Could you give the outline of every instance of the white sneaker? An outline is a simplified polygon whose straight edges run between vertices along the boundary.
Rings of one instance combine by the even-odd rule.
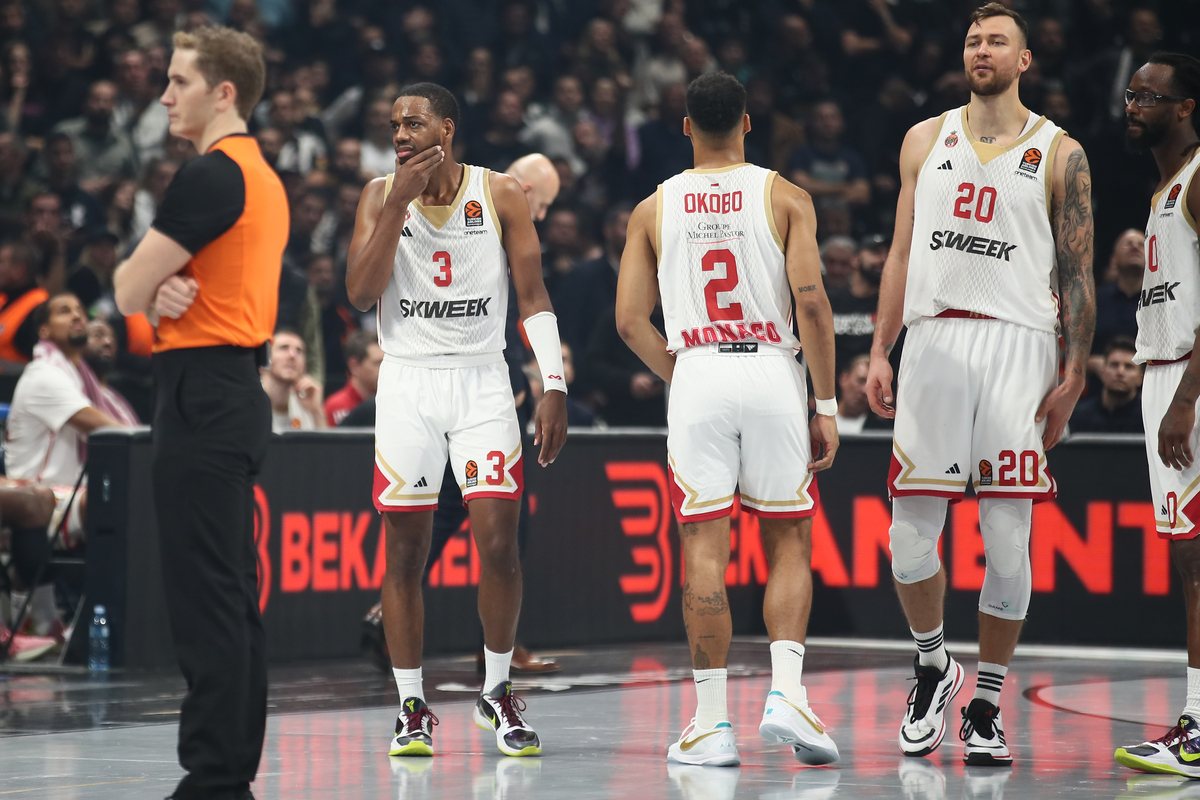
[[[538,735],[520,714],[525,708],[525,703],[513,694],[511,681],[506,681],[479,696],[473,712],[473,721],[478,727],[495,732],[498,749],[506,756],[539,756],[542,751]]]
[[[759,727],[760,736],[767,741],[792,745],[796,759],[802,763],[814,766],[835,763],[840,757],[836,744],[826,732],[825,727],[807,703],[806,693],[795,703],[787,699],[781,692],[771,691],[768,695],[763,717]]]
[[[950,702],[962,687],[965,680],[965,671],[955,659],[950,658],[945,672],[939,673],[936,668],[920,665],[919,660],[915,658],[916,683],[909,695],[907,709],[903,719],[898,738],[899,747],[906,756],[924,756],[934,751],[942,742],[946,730],[945,711]]]
[[[685,728],[679,740],[668,748],[667,761],[700,766],[739,766],[741,762],[737,749],[733,728],[729,722],[719,722],[714,728],[705,730],[697,729],[694,717],[689,725]]]
[[[962,726],[960,730],[960,738],[965,742],[964,755],[964,763],[969,766],[1012,766],[1012,757],[1005,740],[1000,709],[983,699],[974,698],[968,706],[962,709]]]

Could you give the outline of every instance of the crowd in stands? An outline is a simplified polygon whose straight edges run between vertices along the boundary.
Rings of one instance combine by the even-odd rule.
[[[112,271],[148,228],[175,172],[195,154],[190,143],[170,136],[161,95],[174,32],[216,22],[247,31],[266,43],[268,86],[250,128],[287,189],[292,215],[278,315],[290,352],[264,378],[281,426],[317,427],[345,420],[348,402],[372,392],[379,348],[363,347],[376,318],[348,305],[343,279],[358,200],[365,182],[393,170],[390,106],[404,84],[431,80],[453,89],[462,105],[454,143],[458,160],[500,171],[532,151],[546,154],[559,174],[561,192],[539,218],[544,274],[573,363],[573,422],[614,426],[665,424],[665,388],[624,345],[612,324],[616,277],[631,208],[665,178],[691,166],[691,147],[681,128],[686,82],[713,69],[729,71],[746,84],[752,129],[746,138],[746,160],[778,171],[814,196],[822,258],[837,327],[840,382],[849,387],[870,342],[880,275],[892,230],[901,140],[911,124],[968,101],[960,49],[972,0],[508,0],[8,0],[0,0],[0,361],[29,362],[38,339],[31,311],[51,296],[68,289],[92,317],[109,321],[118,346],[109,379],[144,421],[151,415],[147,356],[154,335],[144,318],[121,318],[112,301]],[[1129,335],[1143,257],[1138,235],[1156,174],[1151,159],[1123,151],[1123,90],[1132,71],[1155,49],[1193,50],[1200,41],[1200,3],[1115,0],[1007,0],[1029,21],[1033,66],[1021,79],[1022,100],[1082,141],[1093,165],[1100,306],[1092,395],[1105,390],[1113,337]]]

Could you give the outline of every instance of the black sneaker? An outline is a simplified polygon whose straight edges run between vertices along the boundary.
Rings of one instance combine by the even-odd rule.
[[[1000,709],[996,706],[980,698],[974,698],[968,706],[962,709],[963,720],[959,735],[965,744],[964,763],[969,766],[1011,766],[1012,756],[1005,742]]]
[[[511,681],[504,681],[491,691],[480,695],[473,712],[473,721],[481,728],[495,732],[498,749],[507,756],[529,756],[541,754],[540,741],[536,733],[523,718],[520,712],[526,708],[525,703],[513,694]]]
[[[432,743],[432,728],[440,722],[420,697],[409,697],[402,702],[396,725],[395,733],[389,752],[389,756],[409,756],[428,757],[434,754]]]

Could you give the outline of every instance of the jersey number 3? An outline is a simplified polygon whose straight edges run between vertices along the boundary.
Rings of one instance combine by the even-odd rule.
[[[731,303],[723,308],[718,301],[718,293],[732,292],[738,282],[738,276],[735,256],[729,249],[714,249],[705,253],[701,261],[703,272],[715,272],[717,265],[725,265],[725,278],[712,277],[705,286],[705,296],[708,313],[711,321],[743,320],[742,307],[740,303]]]
[[[440,268],[440,273],[434,277],[434,284],[439,287],[448,287],[452,281],[452,276],[451,259],[449,253],[445,251],[439,251],[433,254],[433,263]]]

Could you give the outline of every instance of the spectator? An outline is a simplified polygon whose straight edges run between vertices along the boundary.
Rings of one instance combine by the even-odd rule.
[[[881,278],[889,247],[889,238],[878,234],[864,238],[858,251],[852,258],[853,265],[848,284],[841,288],[829,291],[828,295],[833,314],[836,359],[839,369],[847,365],[852,358],[869,353],[873,339]],[[852,252],[847,247],[841,252]]]
[[[687,34],[683,18],[680,14],[673,11],[662,14],[657,27],[653,55],[643,59],[635,71],[635,82],[634,105],[640,109],[651,110],[661,106],[663,89],[670,84],[684,84],[688,74],[682,60],[683,45]]]
[[[37,184],[26,175],[26,148],[23,140],[14,133],[0,133],[0,238],[12,238],[20,235],[28,200],[37,192]]]
[[[362,171],[372,177],[380,177],[395,171],[396,155],[392,137],[392,116],[393,100],[381,97],[371,101],[368,106],[365,128],[365,138],[360,141],[360,163]]]
[[[603,225],[604,253],[593,260],[579,262],[560,282],[559,289],[552,299],[560,321],[560,335],[573,351],[584,355],[580,360],[580,389],[586,394],[591,391],[589,367],[586,357],[589,340],[600,316],[616,301],[617,279],[632,207],[628,203],[611,207],[605,216]]]
[[[169,122],[167,108],[157,100],[161,89],[150,82],[145,54],[135,49],[124,53],[117,60],[117,79],[118,93],[112,116],[113,125],[128,135],[134,146],[137,163],[142,166],[163,155],[163,144],[168,132]]]
[[[827,292],[848,288],[851,277],[858,269],[858,248],[854,240],[846,236],[836,236],[826,239],[820,246],[820,253],[825,286]]]
[[[139,423],[138,416],[128,401],[115,389],[109,385],[108,379],[116,364],[117,356],[117,342],[113,328],[105,319],[97,318],[87,323],[87,344],[83,353],[83,360],[92,371],[99,385],[101,394],[116,408],[122,409],[122,416],[131,426]]]
[[[148,6],[151,18],[132,26],[131,33],[139,48],[146,49],[155,46],[170,47],[174,33],[182,27],[183,18],[179,0],[150,0]]]
[[[752,129],[744,138],[747,160],[769,169],[786,174],[788,158],[792,152],[805,143],[804,128],[785,114],[778,111],[775,105],[775,88],[770,78],[760,76],[751,79],[747,86],[746,113],[751,117]]]
[[[48,137],[44,152],[46,185],[59,199],[64,224],[68,235],[74,238],[72,245],[76,247],[80,244],[78,238],[84,230],[105,226],[106,221],[103,212],[94,195],[83,188],[79,181],[78,153],[73,139],[64,132],[55,132]]]
[[[179,168],[179,162],[167,159],[151,161],[145,168],[140,186],[135,193],[133,217],[130,239],[134,242],[139,241],[152,224],[159,205],[162,201],[167,188],[170,184]]]
[[[1115,336],[1108,342],[1100,375],[1102,390],[1098,393],[1093,393],[1079,401],[1070,420],[1070,433],[1143,433],[1140,391],[1143,378],[1143,366],[1133,361],[1136,351],[1135,340],[1126,336]]]
[[[588,85],[593,85],[598,79],[610,79],[623,90],[632,89],[632,79],[629,66],[620,51],[617,41],[617,29],[612,21],[602,18],[595,18],[588,23],[585,35],[576,53],[573,73]]]
[[[579,216],[574,210],[560,206],[550,210],[545,227],[542,245],[542,263],[544,280],[548,293],[553,297],[556,293],[560,282],[571,270],[583,254],[585,247],[581,234]]]
[[[284,135],[276,128],[267,126],[259,129],[255,136],[265,161],[274,168],[276,167],[284,145]]]
[[[568,427],[593,427],[596,423],[596,414],[569,392],[567,399]],[[544,390],[542,379],[536,360],[531,360],[526,366],[524,371],[535,403],[540,403]],[[561,348],[563,363],[563,377],[569,389],[574,384],[576,375],[572,348],[565,342],[561,342]]]
[[[85,309],[90,308],[105,295],[112,295],[112,277],[118,262],[116,247],[119,241],[116,235],[105,229],[99,229],[94,232],[83,252],[82,258],[73,268],[67,279],[66,288],[79,299]]]
[[[36,283],[35,254],[25,243],[9,241],[0,244],[0,361],[21,364],[27,363],[32,359],[39,336],[39,324],[33,312],[50,297],[48,292]]]
[[[39,306],[33,317],[39,339],[33,359],[18,380],[7,424],[5,462],[7,477],[52,485],[74,486],[86,459],[87,434],[100,427],[122,427],[137,424],[137,418],[120,397],[105,390],[83,358],[89,339],[83,307],[73,294],[57,294]]]
[[[101,80],[93,83],[88,93],[82,117],[66,120],[55,126],[54,132],[63,133],[70,137],[79,161],[79,174],[80,186],[89,193],[98,193],[120,178],[136,178],[136,159],[133,144],[125,132],[113,123],[113,113],[118,89],[110,80]]]
[[[313,237],[326,212],[326,202],[323,195],[318,190],[305,191],[291,211],[291,232],[286,251],[287,256],[297,264],[305,263],[312,253]]]
[[[356,331],[346,339],[344,353],[348,380],[342,388],[328,397],[323,407],[327,426],[332,427],[339,425],[353,409],[357,408],[364,400],[374,397],[377,391],[379,371],[383,358],[383,352],[377,342],[376,333],[367,331]]]
[[[1130,229],[1123,232],[1117,237],[1104,281],[1096,290],[1096,322],[1092,353],[1089,359],[1089,369],[1099,375],[1105,367],[1108,344],[1117,337],[1136,338],[1138,330],[1136,314],[1141,294],[1145,259],[1145,236],[1142,230]]]
[[[552,74],[554,49],[550,42],[534,27],[534,5],[526,0],[511,0],[502,5],[499,22],[502,33],[498,40],[497,59],[504,67],[527,66],[531,68],[539,81],[545,82]]]
[[[1067,79],[1070,61],[1064,29],[1060,19],[1053,17],[1043,17],[1037,24],[1030,44],[1035,59],[1039,64],[1041,73],[1044,79],[1061,81]]]
[[[488,111],[494,103],[495,88],[494,62],[492,53],[487,47],[476,47],[470,51],[464,67],[465,81],[459,90],[462,123],[463,131],[481,130],[486,126]]]
[[[1089,99],[1092,105],[1092,131],[1096,132],[1105,127],[1116,124],[1124,126],[1126,105],[1124,99],[1124,94],[1134,71],[1144,64],[1152,53],[1159,48],[1163,33],[1157,14],[1153,9],[1144,7],[1132,10],[1129,14],[1124,43],[1111,48],[1096,58],[1085,68],[1088,75],[1085,85],[1091,88]]]
[[[890,421],[876,416],[870,409],[866,392],[866,383],[870,357],[869,353],[860,353],[852,358],[839,370],[838,383],[839,396],[838,409],[835,419],[839,435],[856,434],[872,429],[887,429],[891,427]]]
[[[543,153],[551,158],[560,157],[567,158],[572,164],[573,169],[579,176],[585,172],[586,167],[576,154],[573,142],[572,130],[581,117],[584,100],[583,84],[574,75],[563,75],[555,83],[553,104],[524,127],[518,135],[519,141],[533,151]]]
[[[116,237],[117,252],[125,252],[127,246],[134,242],[132,237],[137,188],[137,182],[130,179],[123,179],[106,192],[102,199],[101,206],[107,208],[105,229]]]
[[[30,263],[34,271],[33,276],[36,283],[52,294],[60,293],[65,285],[66,269],[68,258],[68,240],[72,232],[66,219],[58,195],[48,191],[43,191],[36,194],[30,199],[25,220],[25,234],[21,240],[29,247],[33,259]]]
[[[321,386],[306,373],[305,343],[300,335],[294,331],[280,328],[272,340],[270,366],[262,370],[262,385],[271,402],[272,414],[272,430],[276,433],[292,430],[312,430],[325,428]]]
[[[818,214],[818,232],[823,234],[821,223],[823,214],[835,209],[844,211],[865,206],[870,200],[867,162],[861,154],[841,141],[845,126],[840,106],[834,101],[823,101],[814,108],[807,127],[808,144],[793,155],[789,165],[793,182],[811,194]]]
[[[5,45],[3,53],[5,82],[0,98],[5,106],[5,122],[8,130],[24,135],[44,134],[46,124],[46,107],[42,87],[34,82],[31,51],[27,43],[19,40],[14,40]]]
[[[631,426],[664,427],[666,423],[665,385],[625,344],[617,332],[615,318],[615,306],[609,306],[598,318],[589,338],[588,359],[595,389],[600,392],[602,401],[596,413],[611,427]],[[659,331],[663,330],[662,306],[656,306],[650,320]]]
[[[785,14],[780,18],[773,47],[768,61],[770,76],[767,80],[777,89],[779,109],[785,113],[799,116],[806,107],[815,100],[829,95],[831,88],[831,71],[829,65],[816,48],[812,28],[806,18],[798,14]]]
[[[686,111],[686,86],[681,83],[670,83],[662,88],[657,118],[648,121],[639,128],[637,134],[639,156],[633,189],[635,196],[647,196],[653,193],[660,182],[693,166],[693,158],[689,138],[683,134],[682,126]]]
[[[327,155],[325,145],[320,137],[299,126],[307,114],[297,103],[293,92],[277,91],[271,97],[270,124],[281,133],[282,143],[274,164],[277,171],[294,171],[306,176],[315,169],[324,169]]]
[[[853,93],[868,97],[877,90],[881,78],[886,75],[897,59],[906,55],[913,45],[913,33],[895,18],[894,12],[886,0],[841,0],[838,11],[844,26],[841,33],[841,43],[847,82]]]
[[[344,386],[348,369],[344,354],[343,347],[357,327],[356,313],[342,298],[341,290],[345,283],[337,278],[333,260],[330,256],[317,254],[308,261],[307,276],[310,292],[314,297],[317,310],[320,339],[324,351],[322,380],[327,394],[335,392]]]
[[[524,111],[519,95],[510,89],[499,93],[491,118],[491,127],[481,136],[477,136],[468,143],[469,157],[473,163],[493,170],[500,171],[517,159],[532,152],[530,148],[519,140],[519,134],[522,129]]]
[[[522,157],[511,163],[507,169],[507,173],[519,182],[526,196],[532,218],[537,223],[545,219],[547,210],[558,194],[560,186],[559,174],[551,160],[539,153],[534,153]]]
[[[330,177],[335,184],[355,184],[362,186],[373,177],[363,169],[362,160],[362,146],[360,141],[352,138],[346,138],[339,141],[335,147],[330,172]],[[394,167],[394,149],[393,159],[391,172]]]

